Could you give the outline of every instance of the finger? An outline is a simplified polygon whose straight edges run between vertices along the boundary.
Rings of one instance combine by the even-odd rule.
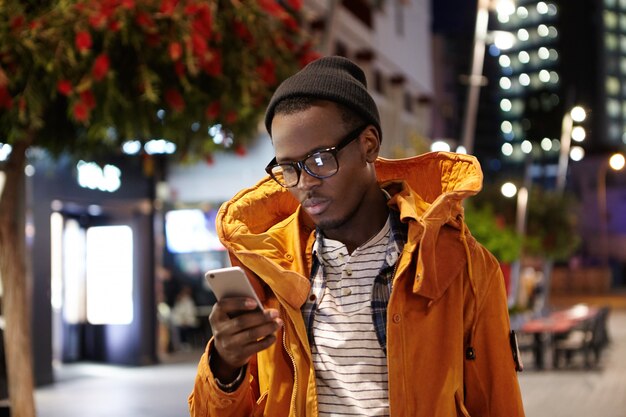
[[[250,312],[229,320],[229,321],[222,323],[222,326],[218,328],[216,336],[232,342],[237,345],[245,345],[263,338],[276,331],[282,325],[282,321],[278,316],[278,311],[273,309],[268,311],[258,311]]]
[[[235,366],[242,366],[248,362],[251,356],[269,347],[277,341],[276,331],[282,323],[278,318],[277,321],[273,321],[264,325],[247,329],[229,338],[222,338],[218,344],[217,339],[215,346],[221,356],[226,362]]]
[[[214,304],[209,319],[212,326],[217,325],[220,323],[228,321],[234,315],[238,312],[254,311],[257,307],[257,304],[255,300],[245,297],[226,297]]]

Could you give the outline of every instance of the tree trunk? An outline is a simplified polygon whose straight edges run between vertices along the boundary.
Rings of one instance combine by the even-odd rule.
[[[0,198],[0,274],[2,278],[2,310],[5,320],[5,354],[11,415],[18,417],[35,417],[33,364],[32,359],[31,326],[30,315],[31,298],[28,293],[25,244],[24,205],[25,198],[24,185],[25,152],[31,140],[26,140],[15,144],[5,167],[5,180],[4,189]]]

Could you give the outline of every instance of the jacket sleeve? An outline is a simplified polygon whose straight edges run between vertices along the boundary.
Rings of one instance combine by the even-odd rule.
[[[513,417],[525,416],[513,356],[513,352],[509,342],[510,327],[504,279],[499,264],[493,255],[478,244],[471,257],[470,276],[474,293],[473,300],[474,305],[467,312],[471,318],[468,329],[470,333],[469,344],[474,350],[474,359],[465,358],[464,384],[465,388],[465,405],[471,416],[492,417],[506,416]]]
[[[213,341],[210,341],[199,362],[193,390],[188,399],[190,417],[247,417],[254,414],[252,413],[256,403],[254,391],[259,391],[255,389],[253,374],[256,369],[255,364],[251,362],[248,366],[244,380],[235,392],[229,393],[225,392],[218,387],[215,381],[215,378],[209,367],[209,354]]]

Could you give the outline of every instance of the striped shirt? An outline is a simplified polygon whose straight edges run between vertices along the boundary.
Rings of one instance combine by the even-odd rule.
[[[343,243],[324,238],[319,232],[314,247],[314,266],[312,272],[312,288],[309,300],[303,307],[303,314],[308,327],[316,375],[320,416],[389,416],[385,334],[387,304],[390,292],[393,269],[406,238],[406,226],[401,224],[397,213],[393,211],[387,222],[378,234],[350,254]]]

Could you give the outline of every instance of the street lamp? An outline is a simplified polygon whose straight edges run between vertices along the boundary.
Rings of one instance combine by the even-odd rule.
[[[607,176],[610,168],[615,171],[619,171],[623,169],[626,163],[625,157],[620,153],[615,153],[608,159],[603,159],[598,170],[597,183],[597,198],[600,221],[600,226],[601,248],[602,260],[605,265],[608,263],[608,218],[607,201],[606,188]]]
[[[516,185],[510,182],[507,182],[502,185],[501,190],[502,195],[507,198],[511,198],[516,197],[516,233],[524,239],[526,234],[526,228],[528,207],[529,189],[525,186],[523,186],[518,189]],[[510,290],[508,302],[509,306],[511,306],[515,304],[517,297],[517,291],[519,284],[521,273],[521,261],[519,258],[511,264],[510,283]]]
[[[556,184],[556,188],[558,192],[562,193],[565,187],[567,172],[571,149],[572,136],[578,142],[583,141],[586,135],[583,126],[574,126],[574,122],[580,123],[586,119],[586,111],[580,106],[576,106],[564,114],[562,121],[562,125],[560,143],[560,150],[557,173]],[[582,149],[575,148],[578,152],[577,159],[582,159],[583,153],[581,153]]]
[[[515,11],[514,0],[478,0],[471,68],[471,73],[468,80],[468,89],[462,131],[462,138],[461,143],[467,153],[472,154],[473,150],[475,129],[480,92],[480,88],[483,84],[483,69],[486,43],[488,31],[489,11],[490,8],[495,9],[499,14],[510,15]]]

